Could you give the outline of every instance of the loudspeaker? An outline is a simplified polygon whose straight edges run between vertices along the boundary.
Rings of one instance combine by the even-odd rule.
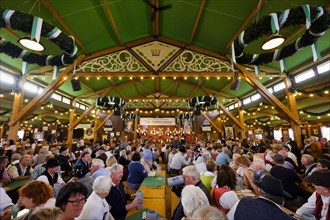
[[[80,91],[81,89],[81,87],[79,79],[72,79],[71,82],[73,91]]]
[[[194,109],[194,115],[200,115],[201,113],[201,108],[198,104],[198,106],[195,106]]]
[[[233,90],[238,90],[240,85],[241,79],[236,78],[232,84],[231,83],[230,89]]]

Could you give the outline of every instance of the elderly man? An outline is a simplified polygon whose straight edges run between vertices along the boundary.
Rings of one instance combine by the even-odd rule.
[[[192,165],[186,167],[184,167],[182,171],[183,171],[184,184],[185,186],[189,185],[193,185],[199,187],[205,194],[209,202],[209,204],[211,204],[211,200],[210,195],[208,190],[205,186],[200,180],[200,176],[198,171],[196,167]],[[181,220],[184,215],[183,207],[181,201],[182,200],[180,200],[174,211],[173,215],[172,220]],[[173,187],[172,191],[174,191],[178,197],[181,197],[182,188],[174,189]]]
[[[308,200],[305,204],[296,211],[297,214],[303,217],[303,219],[308,219],[312,220],[316,219],[323,220],[328,220],[330,215],[329,213],[330,211],[329,205],[330,203],[330,171],[316,171],[306,178],[306,182],[307,181],[313,184],[316,190]]]
[[[94,180],[99,176],[108,176],[110,175],[109,171],[104,168],[105,164],[104,164],[103,160],[99,159],[95,159],[92,161],[91,168],[91,175]]]
[[[254,183],[259,187],[261,196],[257,198],[243,197],[241,200],[237,201],[227,214],[228,220],[248,220],[253,219],[272,220],[276,219],[287,220],[295,220],[295,218],[289,215],[282,210],[281,207],[284,203],[284,197],[289,196],[284,190],[281,181],[275,178],[270,175],[265,175],[259,180]]]
[[[257,195],[260,195],[260,192],[257,185],[253,182],[258,181],[265,175],[270,175],[268,171],[266,171],[264,161],[261,159],[254,159],[249,168],[253,170],[253,173],[249,172],[244,172],[247,178],[250,183],[252,188]]]
[[[119,220],[125,220],[128,211],[138,206],[139,201],[136,197],[131,203],[127,204],[127,200],[130,198],[130,195],[125,193],[124,189],[124,185],[122,184],[121,180],[123,176],[123,166],[119,164],[115,164],[110,167],[110,176],[112,180],[112,185],[110,193],[106,197],[106,199],[108,203],[111,207],[110,212],[114,218],[114,219]]]
[[[24,179],[29,178],[33,171],[33,169],[31,166],[32,159],[31,155],[24,154],[20,159],[18,164],[17,162],[16,164],[9,167],[8,169],[8,173],[12,179]]]
[[[311,155],[307,154],[303,154],[301,158],[301,162],[304,167],[305,167],[305,171],[303,176],[301,177],[305,177],[310,175],[315,171],[317,170],[316,163],[315,164],[314,159]]]

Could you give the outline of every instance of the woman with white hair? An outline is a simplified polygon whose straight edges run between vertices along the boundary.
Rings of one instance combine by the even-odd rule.
[[[111,189],[112,183],[110,176],[100,176],[95,179],[92,189],[93,187],[93,191],[92,193],[88,198],[81,213],[78,218],[79,219],[83,220],[88,219],[95,219],[112,220],[113,218],[109,211],[109,206],[105,198],[109,193]]]
[[[108,176],[110,175],[110,171],[105,169],[104,167],[105,165],[104,166],[104,161],[100,159],[93,159],[91,166],[91,175],[94,180],[99,176]]]
[[[207,206],[197,209],[194,213],[192,219],[207,220],[227,220],[227,218],[225,214],[217,208],[212,206]]]
[[[185,219],[193,219],[192,217],[195,211],[196,210],[203,207],[208,206],[209,206],[209,202],[208,199],[205,194],[199,187],[192,185],[188,185],[183,188],[182,193],[181,201],[183,208],[184,213],[187,218]]]

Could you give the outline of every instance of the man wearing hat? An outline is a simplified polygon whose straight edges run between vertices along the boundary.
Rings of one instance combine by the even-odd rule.
[[[311,195],[306,203],[295,212],[303,218],[301,219],[315,220],[313,219],[322,220],[329,220],[329,214],[330,210],[329,206],[330,202],[330,171],[316,171],[306,178],[306,181],[312,183],[316,191]]]
[[[259,187],[261,197],[256,198],[244,197],[241,200],[237,201],[227,214],[228,220],[250,220],[252,219],[269,220],[279,219],[284,220],[294,220],[295,218],[289,215],[283,211],[281,207],[283,206],[284,202],[284,198],[291,196],[286,192],[284,191],[283,186],[281,181],[275,178],[270,175],[265,175],[258,181],[253,182]]]
[[[45,165],[46,169],[37,179],[37,180],[42,181],[52,186],[53,187],[55,183],[64,184],[66,184],[65,183],[61,177],[57,172],[60,166],[60,165],[57,159],[53,158],[49,158]]]
[[[65,174],[68,175],[69,175],[72,170],[72,167],[70,161],[72,160],[68,155],[68,149],[65,147],[61,147],[59,151],[59,157],[58,155],[57,159],[60,165],[62,171],[65,171]]]

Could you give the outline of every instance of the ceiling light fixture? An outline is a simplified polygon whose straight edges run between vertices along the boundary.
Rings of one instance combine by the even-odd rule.
[[[284,43],[285,39],[283,36],[279,35],[272,35],[274,36],[270,36],[262,45],[262,49],[265,50],[271,50],[278,47]]]
[[[43,51],[45,49],[44,46],[35,39],[31,39],[28,37],[23,37],[18,40],[18,41],[20,44],[28,49],[35,51]]]

